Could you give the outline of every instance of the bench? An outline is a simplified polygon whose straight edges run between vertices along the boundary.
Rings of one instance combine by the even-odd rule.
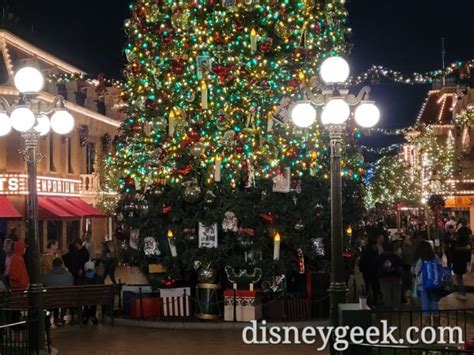
[[[55,287],[45,288],[43,298],[43,309],[68,308],[78,308],[84,306],[103,305],[107,306],[106,310],[111,319],[112,326],[114,322],[114,315],[113,311],[114,299],[115,294],[113,285],[79,285],[77,286]],[[27,290],[21,289],[9,290],[4,292],[0,292],[0,309],[14,311],[24,311],[28,310],[28,295]]]

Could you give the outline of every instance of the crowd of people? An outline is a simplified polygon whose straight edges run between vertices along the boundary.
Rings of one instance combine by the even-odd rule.
[[[108,276],[112,283],[116,285],[115,272],[118,262],[115,245],[112,241],[103,241],[100,256],[96,255],[94,244],[90,232],[85,232],[82,239],[75,240],[68,247],[68,252],[61,255],[59,242],[55,240],[49,240],[41,257],[41,269],[43,286],[47,288],[80,285],[90,285],[103,284]],[[29,282],[27,263],[28,259],[28,249],[24,240],[17,237],[16,230],[12,229],[11,233],[3,241],[3,248],[0,248],[0,291],[7,288],[14,289],[27,289]],[[52,325],[57,326],[63,325],[65,318],[69,322],[74,321],[75,316],[81,317],[82,324],[86,326],[90,320],[94,324],[99,324],[96,314],[97,306],[89,306],[79,310],[52,310]]]
[[[436,228],[432,233],[428,233],[426,224],[420,223],[413,217],[405,233],[398,233],[391,236],[384,227],[383,222],[379,222],[375,225],[367,227],[367,241],[362,250],[359,261],[359,269],[363,275],[368,305],[372,307],[384,307],[392,309],[398,309],[402,303],[409,303],[418,297],[426,322],[429,322],[430,315],[438,311],[438,304],[441,293],[424,289],[422,267],[424,262],[434,262],[450,268],[456,279],[456,297],[461,301],[467,301],[463,277],[471,263],[471,232],[465,219],[445,216],[438,221]]]

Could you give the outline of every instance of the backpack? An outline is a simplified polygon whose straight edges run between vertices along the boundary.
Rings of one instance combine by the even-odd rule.
[[[422,276],[423,282],[423,289],[426,291],[436,291],[441,292],[446,290],[450,286],[451,280],[451,269],[447,267],[444,267],[435,259],[427,261],[423,261],[421,269]]]

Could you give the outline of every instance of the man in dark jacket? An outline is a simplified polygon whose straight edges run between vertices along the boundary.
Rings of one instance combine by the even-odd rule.
[[[376,238],[370,237],[367,245],[363,248],[360,259],[359,264],[359,269],[363,276],[365,286],[368,298],[368,304],[371,306],[376,306],[377,302],[377,298],[380,293],[380,289],[379,282],[377,277],[377,273],[376,262],[379,255],[377,247]]]
[[[84,268],[85,272],[83,276],[79,278],[77,285],[93,285],[104,284],[103,279],[96,274],[95,262],[91,261],[85,262]],[[91,320],[94,325],[98,325],[98,320],[96,316],[97,306],[95,305],[93,306],[85,306],[83,309],[82,318],[84,327],[88,323],[89,319]]]
[[[463,276],[467,270],[467,265],[470,260],[471,254],[471,250],[470,237],[471,233],[470,229],[466,225],[466,220],[460,219],[456,233],[453,257],[453,271],[456,276],[457,288],[458,293],[457,298],[462,301],[467,301],[465,288],[463,280]]]
[[[74,278],[75,283],[77,283],[78,279],[82,276],[84,272],[83,268],[85,264],[89,259],[89,255],[86,248],[84,248],[79,240],[69,245],[69,252],[64,255],[63,258],[64,263],[67,268],[72,274]]]
[[[384,251],[377,259],[377,272],[380,284],[384,305],[386,307],[390,309],[396,309],[400,307],[401,301],[401,282],[402,260],[395,252],[393,243],[387,242],[384,246]]]

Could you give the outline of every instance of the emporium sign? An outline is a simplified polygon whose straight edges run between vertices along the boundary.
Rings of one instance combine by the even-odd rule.
[[[38,195],[47,196],[79,196],[81,187],[81,180],[71,179],[66,179],[53,177],[37,176],[37,191]],[[28,195],[28,176],[25,174],[0,174],[0,195]]]

